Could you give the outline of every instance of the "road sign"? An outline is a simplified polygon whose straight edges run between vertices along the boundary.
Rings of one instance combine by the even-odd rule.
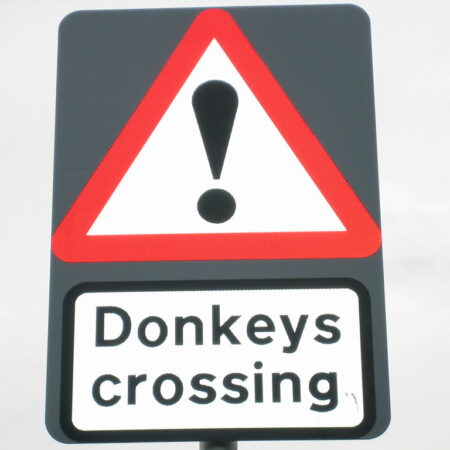
[[[79,12],[68,16],[60,27],[55,161],[47,405],[47,427],[55,438],[64,442],[106,442],[172,440],[318,439],[375,437],[386,429],[389,419],[380,224],[373,109],[369,25],[365,13],[353,6],[322,6]]]

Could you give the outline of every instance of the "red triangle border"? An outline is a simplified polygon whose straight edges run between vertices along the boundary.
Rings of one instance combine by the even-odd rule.
[[[219,9],[208,9],[198,15],[174,51],[96,170],[54,233],[52,239],[52,249],[55,256],[66,262],[106,262],[274,259],[363,258],[374,254],[381,246],[381,231],[329,156],[229,13]],[[143,235],[88,236],[87,232],[151,134],[213,38],[217,40],[237,69],[344,225],[347,231],[335,232],[286,232]]]

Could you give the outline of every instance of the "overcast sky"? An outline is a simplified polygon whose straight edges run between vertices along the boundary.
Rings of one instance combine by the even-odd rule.
[[[372,25],[373,50],[385,271],[392,414],[391,426],[381,437],[371,441],[336,442],[251,442],[238,444],[242,449],[330,449],[437,450],[450,448],[448,401],[450,397],[449,300],[447,279],[450,263],[449,149],[450,87],[450,2],[446,0],[368,0],[355,2],[369,13]],[[60,449],[64,447],[48,435],[44,423],[47,324],[56,68],[57,26],[64,16],[73,10],[90,9],[273,4],[277,2],[147,1],[0,0],[0,244],[1,258],[0,321],[0,448],[5,450]],[[91,445],[92,449],[134,449],[138,448],[195,449],[196,443]],[[306,4],[339,3],[312,0]]]

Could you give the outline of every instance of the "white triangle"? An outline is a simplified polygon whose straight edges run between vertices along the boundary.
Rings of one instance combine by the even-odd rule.
[[[89,230],[88,235],[163,234],[248,232],[329,231],[346,231],[344,226],[310,177],[216,40],[213,40],[186,81],[168,109]],[[220,180],[213,179],[192,105],[192,94],[198,86],[208,80],[222,80],[232,85],[238,94],[239,103]],[[236,201],[236,212],[230,220],[221,224],[212,224],[201,218],[197,210],[197,202],[202,193],[213,188],[221,188],[231,193]]]

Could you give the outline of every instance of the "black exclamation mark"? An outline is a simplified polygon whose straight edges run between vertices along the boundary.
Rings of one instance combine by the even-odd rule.
[[[235,89],[228,83],[216,80],[211,80],[200,85],[193,94],[192,103],[208,159],[213,178],[220,179],[230,137],[238,105],[238,97]],[[222,189],[210,189],[202,194],[198,200],[197,207],[200,216],[205,220],[212,223],[224,223],[232,217],[236,208],[236,202],[230,193]]]

